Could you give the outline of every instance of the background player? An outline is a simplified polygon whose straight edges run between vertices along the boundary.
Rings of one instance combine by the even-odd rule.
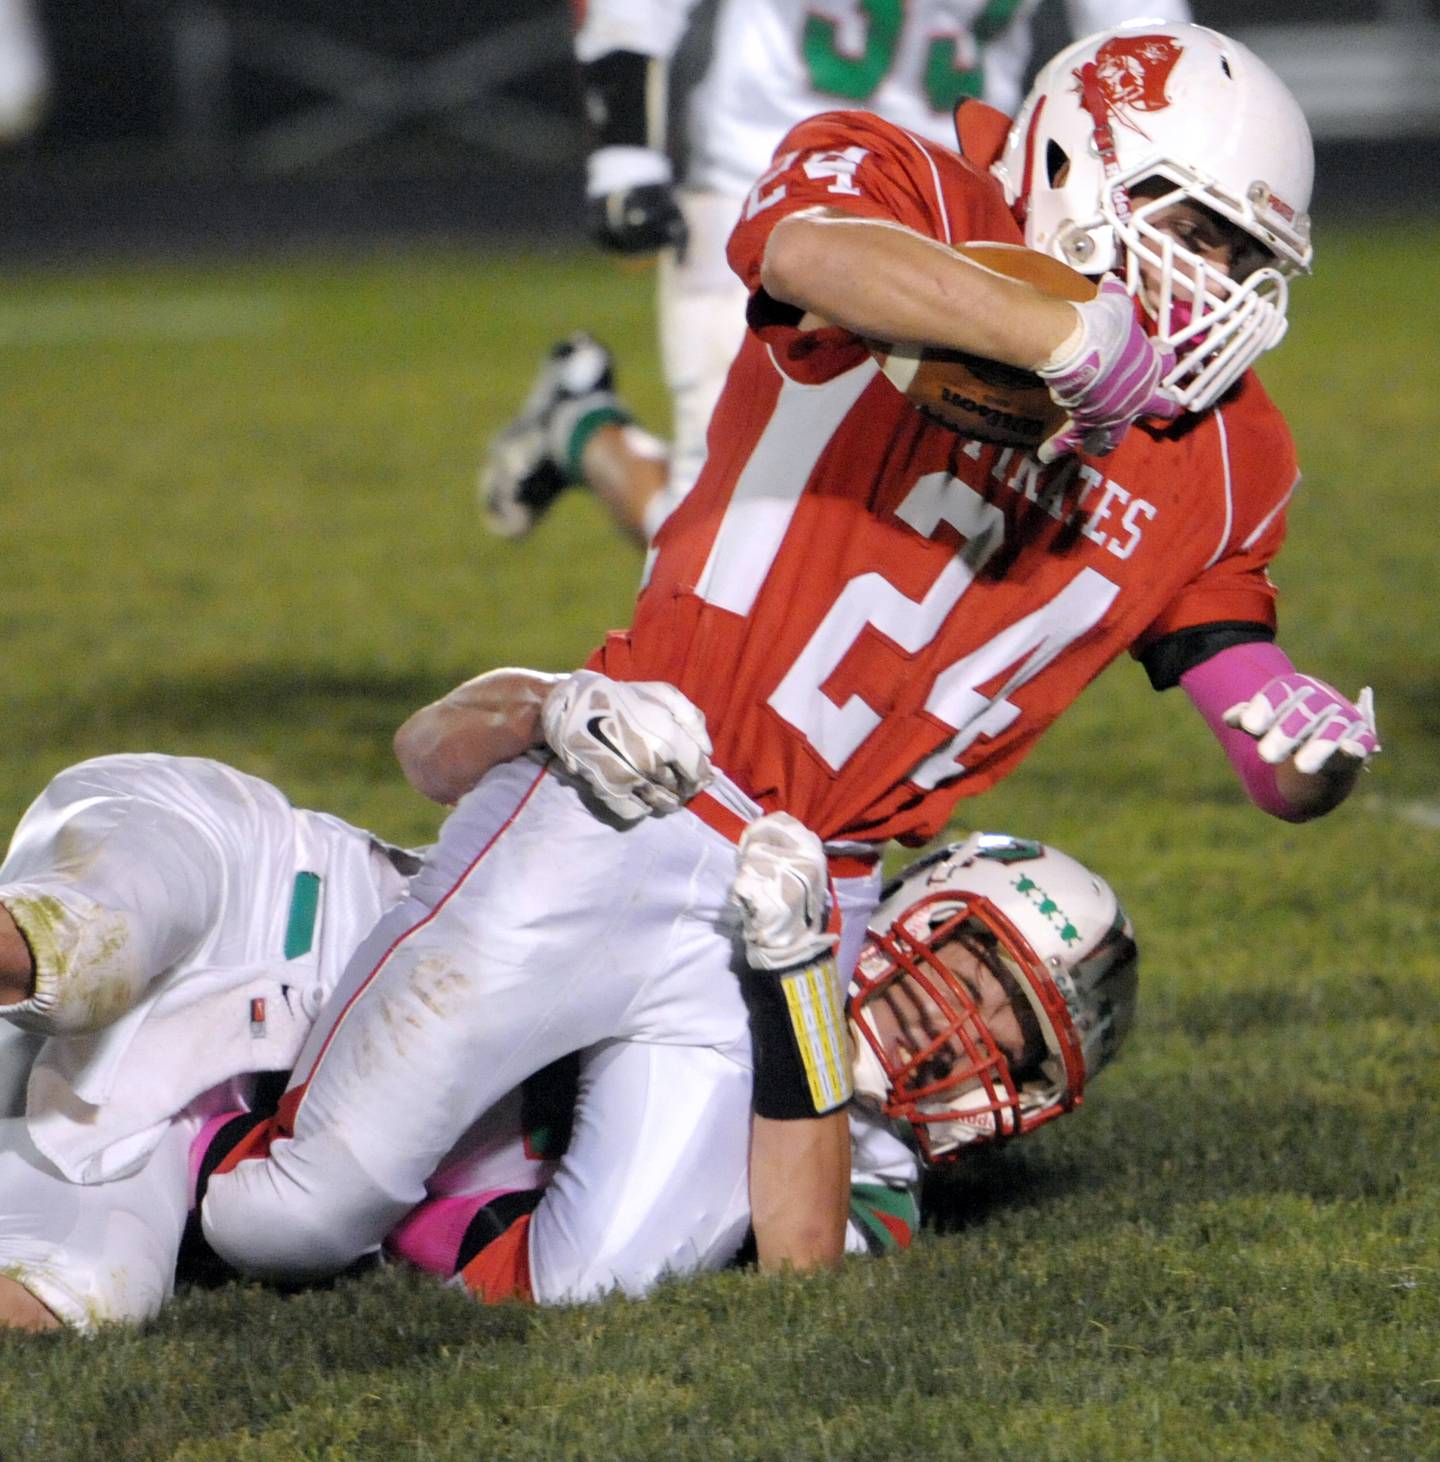
[[[587,200],[592,233],[605,248],[631,254],[661,249],[657,316],[662,364],[674,405],[669,475],[597,479],[600,495],[632,538],[645,542],[699,474],[710,417],[743,334],[747,291],[726,263],[725,246],[746,196],[785,133],[809,115],[839,107],[864,107],[934,143],[952,145],[952,109],[965,97],[980,97],[1009,117],[1024,96],[1037,0],[725,0],[702,20],[696,0],[587,0],[575,40],[595,146],[587,161]],[[490,527],[508,537],[527,531],[562,487],[580,476],[547,453],[529,411],[497,444],[482,475],[481,494]],[[1067,0],[1065,14],[1076,37],[1110,27],[1138,15],[1173,21],[1189,20],[1187,0]],[[562,349],[541,398],[556,391],[603,400],[613,381],[608,351],[582,340]],[[682,57],[680,94],[671,107],[665,78],[677,53]],[[672,111],[681,119],[671,146],[668,122]]]
[[[1160,687],[1181,682],[1216,731],[1256,803],[1299,821],[1337,806],[1378,744],[1368,710],[1294,668],[1274,643],[1275,590],[1265,571],[1280,544],[1296,467],[1287,428],[1248,365],[1283,334],[1286,272],[1309,265],[1310,135],[1293,97],[1249,50],[1201,27],[1136,25],[1073,46],[1043,71],[990,176],[1004,128],[978,127],[961,158],[863,112],[817,117],[795,129],[752,194],[730,244],[730,262],[752,291],[748,332],[713,420],[719,453],[663,528],[630,631],[611,637],[593,659],[607,674],[674,683],[706,713],[716,781],[678,816],[617,831],[597,824],[562,787],[501,767],[458,803],[405,922],[365,968],[357,961],[289,1100],[270,1162],[243,1163],[210,1188],[206,1232],[229,1255],[263,1243],[263,1265],[343,1267],[420,1199],[423,1180],[477,1110],[560,1053],[560,1009],[569,1043],[639,1037],[675,979],[705,977],[712,1020],[727,997],[732,951],[720,921],[737,830],[762,812],[787,810],[827,842],[841,917],[840,968],[848,974],[877,886],[862,870],[888,838],[920,843],[941,831],[960,796],[979,794],[1016,766],[1045,728],[1109,662],[1132,649]],[[864,340],[917,340],[1039,371],[1069,416],[1051,451],[1092,446],[1053,463],[958,436],[925,420],[880,374]],[[833,1119],[757,1126],[752,1184],[813,1182],[812,1227],[773,1250],[778,1262],[828,1262],[843,1236],[843,1154]],[[947,242],[1024,240],[1126,275],[1076,307],[971,264]],[[473,996],[440,1015],[417,1009],[411,1054],[388,1054],[384,1025],[420,969],[460,969]],[[568,849],[564,879],[548,876],[558,846]],[[767,1203],[753,1201],[762,1258]]]

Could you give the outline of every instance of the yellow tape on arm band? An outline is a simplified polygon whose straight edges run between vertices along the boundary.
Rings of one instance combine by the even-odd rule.
[[[780,977],[793,1036],[801,1059],[816,1115],[822,1115],[845,1105],[854,1091],[842,992],[834,957],[827,955]]]

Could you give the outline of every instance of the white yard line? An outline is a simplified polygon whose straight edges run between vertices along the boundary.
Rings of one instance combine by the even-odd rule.
[[[1433,829],[1440,829],[1440,799],[1422,799],[1399,802],[1376,795],[1364,796],[1361,804],[1365,810],[1378,815],[1392,817],[1415,825]]]
[[[26,302],[0,302],[0,348],[148,340],[212,341],[272,334],[279,328],[285,313],[281,297],[268,294],[197,293],[125,298],[56,298]]]

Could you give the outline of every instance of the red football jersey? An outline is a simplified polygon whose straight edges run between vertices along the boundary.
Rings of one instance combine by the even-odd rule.
[[[730,244],[730,263],[754,291],[746,337],[710,426],[707,463],[697,485],[664,525],[630,632],[612,635],[590,663],[617,678],[668,680],[705,711],[717,765],[765,808],[789,810],[825,839],[926,841],[942,830],[958,797],[982,792],[1015,767],[1054,718],[1118,654],[1179,629],[1229,620],[1273,624],[1274,592],[1265,568],[1284,536],[1283,510],[1297,478],[1292,442],[1283,420],[1252,373],[1220,407],[1165,431],[1134,427],[1115,453],[1042,467],[1027,454],[966,439],[928,421],[883,377],[863,343],[838,327],[804,333],[759,287],[760,266],[769,232],[789,213],[822,206],[897,221],[943,242],[1021,239],[994,179],[968,162],[865,113],[836,113],[803,122],[780,144],[775,167],[752,190]]]

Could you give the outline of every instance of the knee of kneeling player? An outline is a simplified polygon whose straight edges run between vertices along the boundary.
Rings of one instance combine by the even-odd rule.
[[[315,1194],[277,1177],[270,1161],[252,1161],[210,1179],[201,1210],[204,1239],[220,1258],[247,1277],[279,1283],[305,1283],[333,1277],[377,1246],[389,1223],[381,1222],[376,1237],[362,1212],[348,1212],[345,1205],[330,1195]]]
[[[562,1259],[550,1254],[548,1264],[543,1249],[532,1240],[530,1282],[534,1299],[541,1304],[566,1304],[595,1302],[614,1292],[641,1298],[665,1279],[722,1268],[739,1251],[746,1230],[742,1223],[723,1253],[707,1252],[690,1240],[670,1245],[664,1253],[645,1249],[601,1257],[570,1255]]]
[[[535,1301],[544,1304],[592,1302],[616,1292],[639,1298],[667,1278],[722,1269],[735,1258],[745,1239],[749,1221],[748,1209],[743,1200],[743,1168],[740,1189],[726,1201],[709,1204],[701,1200],[689,1211],[686,1222],[678,1227],[660,1221],[593,1232],[560,1222],[542,1205],[533,1218],[529,1246],[529,1281]]]

